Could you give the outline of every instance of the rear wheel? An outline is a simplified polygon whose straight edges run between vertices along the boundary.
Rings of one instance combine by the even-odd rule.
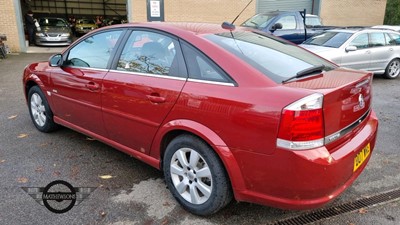
[[[213,150],[202,140],[191,135],[181,135],[174,139],[168,146],[165,153],[163,168],[166,182],[168,187],[175,198],[185,209],[194,214],[201,215],[209,215],[214,213],[226,206],[232,199],[232,193],[229,180],[225,170],[220,160]]]
[[[53,114],[43,93],[39,87],[38,86],[34,86],[29,90],[28,95],[28,100],[30,116],[35,126],[39,131],[44,132],[50,132],[54,130],[58,127],[57,124],[54,123],[53,118]]]
[[[393,59],[388,65],[385,71],[385,75],[384,73],[385,78],[390,79],[394,79],[398,77],[400,73],[400,60],[398,59]]]

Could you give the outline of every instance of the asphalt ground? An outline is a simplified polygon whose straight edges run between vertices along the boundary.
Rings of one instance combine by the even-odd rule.
[[[0,224],[112,224],[117,225],[134,224],[268,224],[316,211],[287,211],[254,204],[233,202],[217,214],[207,217],[194,216],[181,208],[172,197],[165,185],[161,172],[119,151],[71,130],[64,128],[50,134],[42,133],[36,130],[30,119],[22,90],[22,71],[28,63],[48,59],[51,54],[30,54],[22,53],[11,55],[0,61]],[[379,132],[376,146],[371,159],[365,170],[350,188],[332,203],[324,208],[330,208],[345,203],[391,190],[400,188],[400,154],[399,150],[400,140],[400,79],[387,80],[375,75],[373,82],[373,106],[380,120]],[[54,180],[64,180],[76,187],[93,187],[91,195],[66,213],[58,214],[51,212],[24,191],[22,187],[44,187]],[[316,221],[312,224],[346,224],[350,225],[363,224],[400,224],[400,199],[395,199],[391,201]]]

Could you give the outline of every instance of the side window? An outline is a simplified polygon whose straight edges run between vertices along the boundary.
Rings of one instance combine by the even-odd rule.
[[[386,44],[387,45],[396,45],[396,44],[390,37],[388,33],[384,33]]]
[[[117,70],[128,71],[142,73],[164,75],[186,77],[186,74],[181,70],[179,61],[183,61],[178,41],[168,36],[158,33],[146,31],[133,31],[125,45],[117,64]]]
[[[111,53],[120,36],[123,31],[119,30],[117,31],[112,31],[100,33],[89,37],[82,41],[71,49],[68,54],[66,64],[71,66],[84,67],[96,68],[103,69],[107,68],[107,65],[110,58]]]
[[[282,30],[289,29],[296,29],[296,21],[295,16],[285,16],[281,18],[277,21],[277,23],[281,23],[282,25]]]
[[[392,40],[391,40],[390,44],[393,45],[400,45],[400,36],[399,34],[391,33],[389,34]]]
[[[188,69],[189,77],[190,78],[201,80],[213,81],[227,83],[232,83],[231,79],[213,62],[201,52],[185,42],[182,46],[183,51],[186,63]]]
[[[368,34],[366,33],[362,34],[361,34],[354,39],[350,44],[350,46],[354,46],[358,48],[356,49],[361,49],[368,48],[369,46],[368,38]]]
[[[377,47],[384,46],[386,45],[386,41],[385,38],[384,33],[380,33],[374,32],[372,33],[370,33],[370,41],[371,47]]]

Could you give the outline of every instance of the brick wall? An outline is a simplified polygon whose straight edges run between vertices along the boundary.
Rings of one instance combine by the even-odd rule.
[[[164,13],[165,21],[201,22],[220,23],[227,21],[231,22],[248,3],[249,0],[193,0],[170,0],[168,1],[164,1]],[[132,0],[133,14],[133,18],[134,22],[139,22],[147,21],[147,17],[146,0]],[[256,13],[256,1],[253,1],[245,11],[244,11],[235,24],[240,24]]]
[[[0,3],[0,33],[2,34],[6,34],[8,40],[4,42],[4,43],[9,46],[12,52],[19,52],[20,50],[19,38],[18,34],[17,23],[17,19],[15,13],[15,9],[13,0],[1,0]]]
[[[383,24],[386,6],[386,0],[321,0],[321,10],[320,15],[323,20],[324,25],[351,26],[359,26],[379,25]]]

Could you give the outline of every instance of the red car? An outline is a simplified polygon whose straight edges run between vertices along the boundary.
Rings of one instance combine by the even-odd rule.
[[[238,201],[252,202],[281,208],[302,209],[319,207],[329,202],[350,186],[366,166],[375,145],[378,125],[377,117],[371,107],[372,89],[372,73],[344,69],[292,44],[261,32],[244,28],[225,29],[218,25],[189,23],[142,23],[118,25],[99,29],[79,39],[61,54],[54,55],[46,62],[33,63],[27,66],[23,75],[23,86],[33,124],[41,132],[50,132],[62,125],[94,138],[139,159],[164,172],[166,184],[176,199],[186,210],[199,215],[209,215],[224,207],[234,198]]]

